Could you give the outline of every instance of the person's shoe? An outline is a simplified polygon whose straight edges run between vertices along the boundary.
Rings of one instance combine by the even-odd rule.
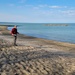
[[[14,44],[14,46],[17,46],[17,44]]]

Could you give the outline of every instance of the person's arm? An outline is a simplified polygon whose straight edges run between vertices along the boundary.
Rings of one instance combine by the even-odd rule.
[[[17,34],[19,34],[19,33],[16,29]]]

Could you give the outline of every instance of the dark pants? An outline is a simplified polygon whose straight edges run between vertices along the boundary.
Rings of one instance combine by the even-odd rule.
[[[18,35],[14,34],[14,45],[16,45],[17,36]]]

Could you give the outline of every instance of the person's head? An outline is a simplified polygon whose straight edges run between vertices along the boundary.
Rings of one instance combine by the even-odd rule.
[[[15,28],[17,28],[16,24],[14,27]]]

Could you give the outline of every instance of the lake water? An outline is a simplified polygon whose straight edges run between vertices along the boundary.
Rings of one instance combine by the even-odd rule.
[[[18,31],[19,33],[27,35],[36,37],[41,38],[45,38],[46,39],[59,41],[64,42],[75,43],[75,23],[61,23],[62,24],[58,23],[6,23],[8,22],[4,23],[6,22],[1,22],[0,24],[4,25],[2,24],[11,25],[18,25]],[[13,27],[8,27],[9,30],[13,29],[11,28]],[[64,26],[64,24],[68,25],[66,26]]]

